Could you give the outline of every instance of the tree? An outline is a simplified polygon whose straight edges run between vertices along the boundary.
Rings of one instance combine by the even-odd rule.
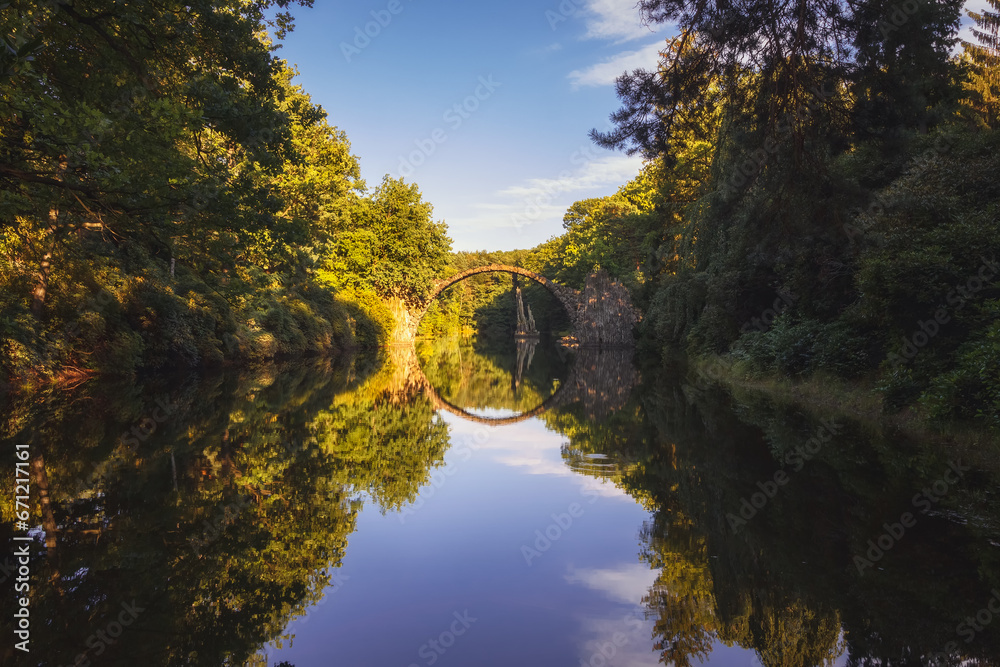
[[[151,386],[89,383],[76,393],[24,397],[6,406],[0,436],[5,443],[29,443],[33,457],[44,457],[47,497],[36,496],[32,515],[46,517],[47,550],[32,550],[32,570],[40,573],[39,584],[31,589],[32,609],[47,618],[34,637],[35,664],[70,665],[82,653],[93,663],[165,665],[243,665],[269,642],[287,640],[295,630],[287,626],[343,580],[337,573],[366,495],[388,511],[413,501],[449,448],[448,428],[413,384],[400,394],[390,365],[373,377],[362,366],[317,364],[266,365],[252,372],[228,372],[170,386],[169,399]],[[120,637],[97,644],[93,635],[124,610],[138,609]],[[15,514],[14,499],[0,501],[0,512],[9,537]],[[129,430],[145,420],[157,426],[130,443]],[[61,446],[71,432],[74,446]],[[92,406],[85,410],[74,409],[82,401]],[[13,483],[13,465],[4,480]]]
[[[847,24],[853,36],[854,62],[847,73],[855,97],[852,113],[856,137],[860,139],[873,138],[885,140],[890,147],[914,130],[924,133],[940,123],[957,101],[959,90],[950,53],[956,43],[963,0],[924,1],[918,0],[898,3],[893,0],[868,0],[856,5]]]
[[[66,3],[11,2],[0,22],[7,43],[17,45],[19,54],[37,43],[30,55],[5,61],[0,136],[0,185],[5,193],[0,210],[8,232],[22,244],[19,253],[34,267],[33,310],[40,317],[52,272],[81,251],[81,240],[95,232],[146,246],[160,263],[178,259],[204,270],[233,266],[232,242],[251,227],[274,226],[273,208],[250,177],[234,169],[241,162],[272,170],[287,153],[288,128],[273,102],[278,64],[258,35],[263,27],[263,11],[274,4],[285,6],[289,0],[221,3],[199,0],[188,2],[89,3],[86,8]]]
[[[663,156],[672,161],[683,146],[682,135],[693,134],[692,139],[713,139],[699,131],[704,127],[703,118],[714,113],[715,96],[704,96],[704,91],[709,90],[720,70],[718,64],[711,58],[703,38],[691,31],[669,41],[667,48],[660,53],[661,60],[658,70],[653,72],[638,69],[620,76],[616,81],[616,92],[625,105],[610,117],[617,128],[605,133],[592,130],[591,139],[605,148],[622,149],[629,154],[640,153],[650,161]]]
[[[283,63],[278,75],[278,108],[289,120],[294,159],[286,161],[281,172],[274,180],[275,192],[284,205],[277,215],[291,225],[295,233],[291,245],[285,245],[277,257],[267,251],[258,261],[273,265],[280,258],[311,269],[334,242],[339,232],[347,227],[351,208],[366,186],[360,178],[360,163],[351,152],[350,142],[344,132],[328,124],[325,109],[313,104],[310,97],[301,87],[292,83],[296,70]]]
[[[189,365],[282,353],[329,352],[354,343],[355,332],[372,332],[376,301],[344,303],[315,278],[323,260],[343,252],[349,270],[372,275],[336,275],[334,285],[368,284],[382,293],[419,301],[448,246],[443,226],[430,222],[430,209],[414,186],[387,183],[368,199],[347,138],[293,81],[295,71],[276,57],[266,27],[280,39],[292,26],[286,7],[312,0],[209,0],[70,3],[15,0],[0,15],[0,265],[0,378],[22,382],[31,376],[50,381],[64,374],[129,373],[180,359]]]
[[[0,18],[0,247],[4,261],[0,267],[3,376],[55,375],[60,367],[85,374],[105,369],[128,374],[140,361],[154,365],[173,355],[193,364],[249,352],[261,313],[275,306],[289,316],[290,305],[278,303],[289,285],[267,274],[295,266],[294,246],[303,244],[306,230],[296,212],[286,210],[274,181],[288,166],[304,160],[293,141],[293,120],[308,128],[312,111],[281,106],[287,79],[265,36],[265,10],[288,7],[290,0],[161,2],[36,3],[19,0],[5,5]],[[330,298],[299,310],[324,333],[309,340],[337,340]],[[279,34],[290,27],[290,18],[282,13],[276,21]]]
[[[995,11],[984,10],[981,14],[968,9],[968,16],[973,19],[977,27],[972,30],[979,44],[963,40],[964,56],[972,64],[969,80],[964,84],[969,97],[965,101],[983,120],[988,127],[995,129],[1000,127],[1000,0],[988,0]]]
[[[320,276],[337,289],[370,289],[383,298],[398,298],[410,304],[420,303],[430,291],[432,281],[445,268],[450,247],[446,224],[432,220],[433,206],[424,200],[416,185],[386,176],[381,184],[370,197],[357,199],[349,217],[337,231],[331,243]]]
[[[791,135],[801,141],[811,123],[799,116],[802,109],[815,104],[841,114],[847,112],[843,98],[829,93],[845,83],[860,86],[855,93],[863,98],[875,89],[883,102],[897,104],[896,117],[874,129],[883,129],[894,123],[923,130],[929,123],[927,107],[937,102],[950,71],[949,52],[957,27],[961,0],[904,3],[907,11],[881,0],[856,3],[809,0],[781,3],[759,0],[640,0],[638,5],[646,22],[678,24],[680,35],[668,44],[657,72],[638,70],[620,76],[616,88],[625,106],[611,117],[617,127],[608,133],[592,132],[592,137],[602,146],[643,152],[644,156],[672,155],[674,127],[709,106],[700,102],[704,92],[713,81],[721,87],[726,105],[746,111],[746,117],[737,120],[757,130],[755,144],[760,146],[765,136],[774,136],[782,120],[792,114]]]

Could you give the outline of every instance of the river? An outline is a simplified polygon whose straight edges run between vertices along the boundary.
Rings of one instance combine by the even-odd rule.
[[[674,364],[636,365],[630,351],[565,350],[548,342],[487,346],[442,339],[377,357],[347,357],[195,375],[162,374],[127,383],[90,382],[76,389],[4,403],[5,477],[14,489],[15,451],[30,451],[32,505],[30,573],[31,653],[1,648],[4,665],[492,666],[822,665],[1000,664],[1000,465],[994,452],[937,439],[916,441],[863,424],[720,388]],[[14,544],[14,500],[4,499],[6,544]],[[14,580],[9,556],[0,577]]]

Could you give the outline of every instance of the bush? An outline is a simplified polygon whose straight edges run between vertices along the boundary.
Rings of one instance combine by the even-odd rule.
[[[934,378],[918,400],[927,411],[930,418],[937,421],[944,421],[957,418],[982,420],[989,428],[1000,429],[1000,320],[993,322],[985,331],[979,332],[958,349],[957,356],[957,368]],[[1000,300],[991,303],[995,311],[1000,310]]]
[[[731,351],[734,357],[742,362],[751,370],[761,372],[776,372],[787,375],[798,375],[822,371],[849,378],[864,373],[869,363],[868,340],[855,332],[843,321],[824,324],[814,320],[805,320],[793,324],[791,316],[783,314],[776,318],[771,328],[766,331],[754,331],[744,334],[733,346]]]
[[[387,344],[396,324],[393,314],[388,304],[372,291],[348,289],[337,293],[338,302],[342,304],[346,312],[346,320],[352,346],[363,348],[374,348]]]
[[[792,325],[790,317],[784,314],[776,318],[771,328],[766,331],[754,331],[743,335],[732,347],[733,356],[755,370],[767,372],[777,372],[788,375],[797,375],[813,369],[814,364],[816,340],[820,325],[812,320]]]

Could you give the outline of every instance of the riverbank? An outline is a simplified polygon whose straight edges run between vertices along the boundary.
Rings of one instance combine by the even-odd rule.
[[[818,416],[842,416],[873,432],[893,432],[908,439],[924,442],[932,441],[983,460],[1000,459],[1000,435],[978,424],[963,422],[935,422],[918,408],[910,407],[895,413],[888,413],[877,386],[867,380],[851,381],[820,374],[794,379],[779,374],[750,372],[740,363],[725,357],[714,355],[687,360],[688,377],[701,386],[707,381],[721,385],[738,401],[754,398],[763,398],[777,404],[795,407]]]

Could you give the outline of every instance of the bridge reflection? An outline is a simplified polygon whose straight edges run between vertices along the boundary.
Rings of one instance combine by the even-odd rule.
[[[510,416],[488,416],[474,413],[443,396],[426,375],[412,346],[400,346],[391,350],[398,377],[413,389],[419,389],[429,398],[435,409],[447,412],[468,421],[491,426],[500,426],[514,424],[535,418],[550,410],[565,409],[578,404],[588,419],[600,420],[608,414],[621,408],[640,379],[639,374],[632,362],[633,349],[611,349],[581,348],[566,353],[572,356],[567,375],[553,393],[532,409]],[[510,385],[516,392],[534,357],[537,341],[518,341],[517,363]]]

